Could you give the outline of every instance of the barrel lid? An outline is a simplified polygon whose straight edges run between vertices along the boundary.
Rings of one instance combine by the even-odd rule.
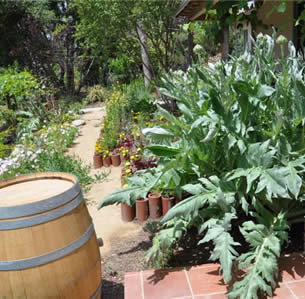
[[[70,174],[55,172],[48,172],[46,173],[41,173],[31,174],[0,181],[0,219],[6,219],[25,216],[32,215],[56,208],[68,202],[77,196],[81,191],[77,178]]]
[[[15,206],[31,203],[46,199],[54,196],[66,191],[72,187],[73,183],[69,181],[61,179],[38,179],[38,180],[23,182],[5,187],[0,189],[0,207]]]

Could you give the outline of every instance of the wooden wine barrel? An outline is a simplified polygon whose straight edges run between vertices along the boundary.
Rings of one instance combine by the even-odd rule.
[[[78,180],[71,174],[57,173],[41,173],[26,175],[6,180],[0,182],[0,298],[85,298],[101,298],[101,260],[97,241],[91,218],[84,202],[81,189]]]

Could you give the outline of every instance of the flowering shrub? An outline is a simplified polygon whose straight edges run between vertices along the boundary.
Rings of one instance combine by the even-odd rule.
[[[0,159],[0,179],[4,179],[15,176],[28,173],[46,171],[59,171],[72,173],[77,176],[81,184],[85,185],[92,182],[94,180],[89,176],[90,166],[83,166],[81,161],[74,157],[68,157],[64,155],[64,151],[72,144],[78,130],[67,123],[64,124],[54,124],[47,127],[47,126],[35,133],[23,134],[11,155],[5,159]]]

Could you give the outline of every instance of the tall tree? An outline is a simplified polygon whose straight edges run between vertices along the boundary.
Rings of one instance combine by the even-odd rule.
[[[0,66],[6,66],[13,63],[16,59],[21,67],[25,66],[31,69],[34,73],[40,77],[48,78],[52,85],[72,95],[80,91],[92,66],[93,57],[81,57],[82,51],[74,37],[76,23],[78,18],[76,10],[71,7],[69,1],[53,1],[49,0],[33,1],[19,0],[21,1],[0,1],[0,53],[3,54],[0,58]],[[76,69],[80,74],[80,79],[77,89],[75,86],[75,73]]]
[[[143,69],[144,75],[147,82],[150,80],[151,76],[161,70],[166,72],[174,65],[179,28],[177,25],[177,20],[174,16],[177,8],[178,0],[158,0],[150,1],[146,0],[136,1],[137,0],[123,1],[89,0],[85,2],[81,0],[72,0],[78,11],[80,18],[80,22],[77,27],[77,37],[85,40],[85,44],[90,48],[94,48],[96,52],[110,53],[113,55],[120,55],[120,53],[127,53],[131,56],[142,57]],[[120,43],[120,48],[116,47],[116,43]]]

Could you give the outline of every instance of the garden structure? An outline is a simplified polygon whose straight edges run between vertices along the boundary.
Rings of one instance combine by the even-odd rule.
[[[295,26],[295,21],[302,15],[303,3],[296,1],[243,1],[220,1],[222,0],[209,1],[183,0],[176,13],[176,17],[182,16],[187,18],[191,21],[204,21],[215,17],[212,15],[209,16],[209,10],[215,9],[216,13],[216,20],[218,14],[221,19],[224,37],[222,41],[223,45],[222,50],[222,56],[224,57],[228,54],[229,44],[229,36],[228,25],[236,28],[241,27],[244,34],[245,42],[251,47],[250,36],[255,36],[261,32],[265,34],[272,34],[272,27],[276,29],[278,33],[283,35],[289,40],[293,41],[297,50],[302,49],[302,26]],[[276,48],[277,55],[279,55],[279,48]],[[240,9],[238,4],[241,4]]]

